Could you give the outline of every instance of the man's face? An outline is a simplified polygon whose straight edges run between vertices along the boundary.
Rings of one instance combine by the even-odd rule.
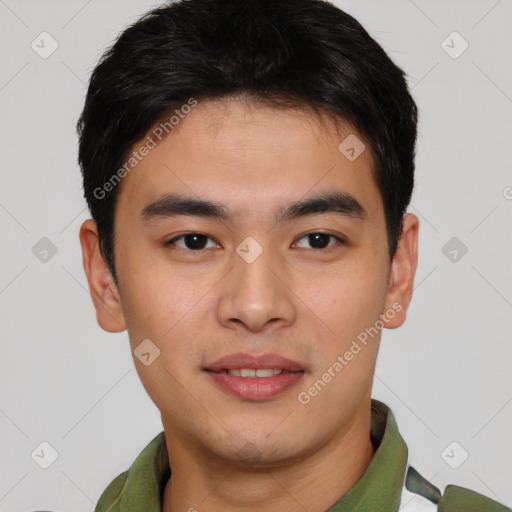
[[[304,111],[280,110],[232,99],[200,102],[123,180],[115,212],[115,258],[118,277],[119,310],[110,310],[128,330],[132,352],[148,338],[161,353],[148,367],[134,356],[137,371],[148,393],[160,411],[168,440],[200,449],[200,453],[228,460],[249,459],[268,466],[281,464],[313,452],[357,425],[368,409],[380,334],[367,335],[364,345],[360,334],[378,322],[394,302],[383,205],[371,171],[373,164],[369,146],[353,161],[337,148],[347,135],[358,134],[347,125],[342,131]],[[296,362],[301,372],[257,379],[212,372],[213,363],[233,353],[254,356],[273,354]],[[146,208],[168,194],[225,205],[226,218],[186,214],[164,215],[164,209]],[[351,208],[280,216],[290,204],[329,194],[352,196],[362,209]],[[321,380],[316,393],[307,391]]]

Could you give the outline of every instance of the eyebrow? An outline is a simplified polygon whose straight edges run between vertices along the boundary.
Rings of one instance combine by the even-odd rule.
[[[194,216],[225,221],[231,221],[235,215],[226,205],[206,199],[199,199],[178,194],[166,194],[144,207],[141,214],[143,221],[147,223],[165,218],[180,216]],[[332,213],[362,221],[367,218],[367,213],[363,206],[351,194],[344,192],[328,192],[299,200],[280,208],[276,217],[276,222],[282,222],[317,214]]]

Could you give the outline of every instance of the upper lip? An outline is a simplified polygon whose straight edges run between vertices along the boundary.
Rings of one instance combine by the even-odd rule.
[[[303,371],[306,369],[297,362],[275,354],[266,354],[258,356],[254,356],[249,354],[239,353],[225,356],[219,359],[204,369],[217,372],[219,371],[235,369],[276,369],[285,370],[291,372]]]

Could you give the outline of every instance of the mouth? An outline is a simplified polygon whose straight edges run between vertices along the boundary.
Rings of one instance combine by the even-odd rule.
[[[226,373],[235,376],[245,378],[266,378],[271,377],[285,373],[293,373],[282,369],[262,369],[244,368],[239,369],[228,369],[219,371],[214,373]]]
[[[269,354],[261,356],[253,356],[246,354],[234,354],[222,358],[203,369],[220,389],[230,394],[246,400],[259,401],[271,399],[283,393],[299,382],[303,377],[306,371],[305,367],[299,363],[275,354]]]

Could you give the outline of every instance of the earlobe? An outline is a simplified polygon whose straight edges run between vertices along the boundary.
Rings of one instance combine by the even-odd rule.
[[[391,329],[399,327],[405,322],[406,316],[406,312],[412,298],[418,255],[418,243],[419,221],[416,215],[408,213],[403,217],[403,226],[402,235],[399,241],[398,246],[391,265],[388,290],[385,307],[385,313],[389,310],[393,310],[395,314],[389,316],[385,314],[385,327]]]
[[[91,295],[96,312],[97,321],[101,328],[109,332],[123,332],[126,328],[126,324],[123,313],[119,294],[118,290],[106,261],[101,253],[96,222],[92,219],[88,219],[81,225],[79,236],[82,249],[83,265],[87,278]]]

